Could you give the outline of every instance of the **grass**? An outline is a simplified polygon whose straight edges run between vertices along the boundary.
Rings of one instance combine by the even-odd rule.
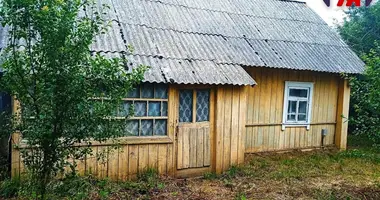
[[[371,147],[373,145],[364,138],[350,136],[349,141],[350,148],[346,151],[340,152],[336,150],[324,150],[308,152],[295,152],[279,154],[275,153],[257,154],[248,156],[244,165],[238,166],[233,166],[222,175],[217,175],[213,173],[206,173],[202,178],[186,179],[174,179],[159,177],[155,169],[149,169],[138,175],[138,181],[117,183],[107,180],[97,180],[91,177],[69,177],[51,184],[49,190],[51,199],[238,199],[242,200],[249,199],[380,199],[380,155],[378,150]],[[2,181],[0,194],[4,198],[14,197],[25,199],[28,195],[23,195],[19,188],[25,189],[19,181]]]

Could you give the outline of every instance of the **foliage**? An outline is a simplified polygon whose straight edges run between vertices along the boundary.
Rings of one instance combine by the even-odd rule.
[[[7,132],[9,129],[5,127],[9,126],[10,118],[11,118],[10,113],[11,109],[9,103],[10,105],[10,97],[1,92],[0,93],[0,180],[4,180],[4,179],[9,177],[9,169],[8,154],[8,150],[9,132]],[[0,80],[2,75],[0,71]]]
[[[366,62],[367,66],[364,76],[359,78],[355,77],[351,79],[352,91],[352,100],[353,104],[352,106],[355,112],[355,114],[351,121],[356,125],[356,129],[353,131],[357,134],[361,134],[366,135],[373,141],[375,145],[380,145],[380,46],[363,57],[364,61]]]
[[[20,179],[16,178],[14,179],[7,179],[3,180],[0,184],[0,197],[5,198],[9,198],[17,196],[21,184]]]
[[[242,174],[243,172],[242,173],[242,168],[239,166],[234,165],[232,166],[226,171],[225,175],[229,178],[233,178],[237,176]]]
[[[126,182],[125,185],[126,188],[133,191],[133,190],[139,192],[137,193],[146,194],[153,188],[155,188],[157,187],[162,189],[165,186],[160,181],[157,169],[153,168],[148,168],[143,171],[139,173],[137,177],[137,181],[131,182]]]
[[[91,177],[68,176],[61,180],[55,181],[53,181],[50,185],[51,193],[52,193],[61,198],[67,197],[71,197],[73,199],[83,199],[87,198],[93,187],[93,183],[97,182]]]
[[[379,61],[380,51],[380,2],[376,1],[370,7],[352,7],[347,12],[347,17],[342,25],[338,27],[339,32],[342,37],[347,43],[358,55],[362,57],[367,66],[367,68],[364,74],[351,78],[352,93],[350,114],[351,116],[351,131],[357,134],[365,134],[378,145],[380,144],[380,75],[380,65]]]
[[[158,175],[158,170],[149,168],[138,174],[138,180],[122,182],[124,181],[115,182],[108,179],[98,179],[90,175],[88,176],[68,175],[61,179],[53,179],[47,186],[45,195],[46,199],[71,199],[75,200],[92,199],[110,199],[111,196],[116,195],[121,199],[136,199],[136,197],[141,197],[144,199],[152,195],[152,192],[163,190],[165,188],[165,184]],[[39,197],[33,190],[30,184],[34,182],[27,176],[22,178],[22,182],[20,179],[7,179],[0,183],[0,199],[5,198],[30,199],[35,199]]]
[[[371,6],[367,7],[364,6],[360,7],[352,7],[346,12],[347,16],[343,24],[337,27],[339,32],[342,37],[346,42],[358,55],[362,55],[364,53],[369,53],[373,49],[377,47],[375,42],[380,40],[380,1],[374,1]]]
[[[238,193],[237,194],[235,199],[238,200],[247,200],[246,194],[240,192]]]
[[[216,173],[212,172],[208,172],[204,174],[203,177],[205,180],[213,180],[218,178],[218,175]]]
[[[123,135],[126,120],[116,120],[112,118],[115,114],[115,110],[120,106],[123,98],[133,86],[142,80],[146,67],[139,67],[130,72],[126,67],[126,59],[119,58],[109,59],[96,53],[91,53],[90,48],[95,36],[106,33],[109,23],[103,19],[107,11],[107,6],[96,5],[94,1],[80,0],[5,0],[0,2],[0,16],[3,26],[9,28],[9,39],[7,47],[2,53],[3,67],[5,71],[0,83],[2,90],[14,95],[21,104],[21,112],[16,112],[11,123],[11,131],[20,131],[28,149],[21,149],[25,164],[32,175],[36,192],[43,198],[46,186],[50,182],[51,178],[68,166],[74,169],[75,165],[68,162],[68,158],[81,159],[85,156],[92,153],[90,148],[73,148],[74,144],[81,143],[89,147],[93,141],[102,142],[113,140],[117,143],[117,138]],[[127,118],[129,112],[121,116]]]

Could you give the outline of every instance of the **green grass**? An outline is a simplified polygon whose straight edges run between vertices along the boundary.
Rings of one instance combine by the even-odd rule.
[[[99,180],[90,176],[83,177],[69,176],[63,179],[53,181],[48,188],[50,199],[148,199],[152,197],[186,199],[190,197],[202,199],[216,198],[233,199],[247,199],[258,198],[271,199],[275,198],[284,199],[302,198],[307,199],[380,199],[380,153],[378,149],[372,147],[372,143],[366,138],[355,136],[349,136],[349,147],[348,151],[324,150],[305,152],[294,152],[279,154],[275,153],[254,155],[245,165],[233,166],[223,174],[207,173],[200,179],[187,180],[163,179],[158,176],[157,169],[149,168],[138,174],[136,181],[114,182],[107,179]],[[21,181],[14,179],[1,182],[0,198],[16,198],[27,199],[33,196],[28,189],[28,180]]]
[[[283,154],[277,154],[266,157],[257,157],[252,159],[248,165],[243,165],[239,171],[243,171],[243,176],[249,176],[262,178],[278,179],[276,180],[289,178],[300,179],[317,176],[321,177],[343,175],[341,176],[350,175],[355,175],[359,176],[366,171],[374,172],[373,171],[379,170],[380,156],[377,152],[358,149],[352,149],[342,152],[328,151],[281,155]],[[233,171],[237,171],[235,168]]]

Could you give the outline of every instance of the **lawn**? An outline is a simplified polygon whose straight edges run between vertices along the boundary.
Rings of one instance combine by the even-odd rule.
[[[336,150],[320,150],[305,152],[298,151],[294,152],[257,154],[247,156],[246,162],[243,166],[233,167],[223,175],[206,174],[202,177],[190,179],[173,179],[157,176],[154,170],[150,170],[139,176],[139,180],[135,182],[116,183],[105,180],[95,180],[90,177],[82,178],[72,178],[52,184],[49,191],[52,199],[138,199],[259,199],[380,199],[380,154],[366,141],[357,137],[350,137],[350,146],[348,151],[340,152]],[[11,183],[9,181],[2,184],[1,194],[4,195],[4,189],[8,188],[8,194],[16,183]],[[31,197],[20,190],[19,198]]]

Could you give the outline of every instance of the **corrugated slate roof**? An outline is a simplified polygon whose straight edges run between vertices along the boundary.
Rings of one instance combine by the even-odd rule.
[[[330,27],[315,13],[303,3],[281,0],[135,0],[99,0],[99,5],[104,3],[112,6],[107,14],[107,19],[112,21],[112,25],[108,33],[97,37],[92,47],[93,52],[102,52],[113,56],[121,54],[130,58],[131,62],[144,64],[153,67],[145,74],[145,80],[149,82],[179,83],[196,84],[222,84],[251,85],[255,84],[254,80],[244,71],[243,66],[281,68],[337,73],[361,73],[364,69],[364,64]],[[134,50],[131,54],[128,50],[127,45],[132,45]]]
[[[153,83],[167,83],[190,84],[231,85],[255,85],[256,83],[250,75],[239,65],[227,64],[217,64],[212,61],[204,60],[176,59],[165,59],[159,56],[155,56],[127,55],[126,57],[128,61],[127,66],[133,68],[143,64],[151,67],[145,74],[145,81]],[[109,58],[124,56],[119,53],[100,53]]]
[[[161,62],[172,60],[212,61],[216,66],[242,66],[282,68],[338,73],[361,73],[364,69],[364,64],[355,54],[325,22],[304,3],[279,0],[205,0],[104,0],[111,5],[114,13],[108,15],[109,19],[118,23],[124,40],[135,49],[132,55],[146,57],[162,57]],[[105,45],[96,45],[95,51],[114,52],[115,48],[112,42]]]
[[[111,0],[116,15],[109,17],[118,22],[126,41],[135,47],[134,55],[149,56],[161,56],[166,59],[185,59],[211,61],[217,64],[225,64],[282,68],[339,73],[361,73],[364,68],[364,64],[349,48],[341,39],[322,19],[303,3],[277,0],[205,0]]]

